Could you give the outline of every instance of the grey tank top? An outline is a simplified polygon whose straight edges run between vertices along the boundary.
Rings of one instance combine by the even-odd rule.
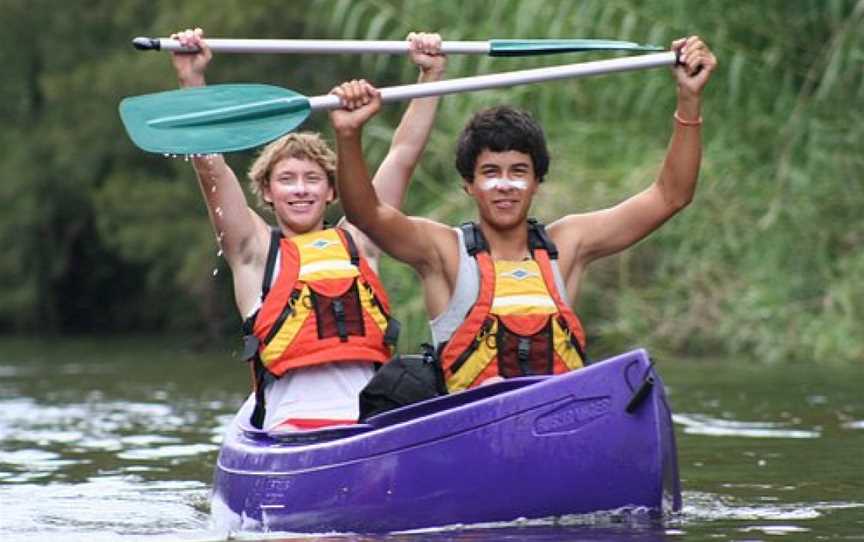
[[[474,258],[469,255],[465,247],[463,232],[460,228],[455,228],[458,236],[459,250],[459,266],[456,286],[446,309],[434,319],[429,322],[434,346],[437,349],[441,343],[449,341],[455,331],[465,320],[470,310],[476,302],[479,294],[480,276],[479,268]],[[555,286],[564,300],[569,299],[564,282],[561,275],[557,260],[551,260]]]

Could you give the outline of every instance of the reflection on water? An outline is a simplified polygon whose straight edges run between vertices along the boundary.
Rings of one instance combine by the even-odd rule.
[[[33,540],[35,534],[65,540],[224,540],[228,534],[211,528],[208,518],[210,480],[221,432],[246,394],[246,372],[228,353],[192,354],[155,340],[106,343],[102,340],[33,345],[0,340],[0,530],[2,541]],[[630,511],[479,526],[462,526],[377,537],[301,535],[294,540],[428,540],[445,541],[536,540],[659,541],[684,539],[791,540],[859,540],[864,530],[864,406],[855,369],[736,367],[681,362],[661,368],[674,410],[685,505],[682,513],[658,520]],[[238,533],[238,539],[259,540],[262,534]]]

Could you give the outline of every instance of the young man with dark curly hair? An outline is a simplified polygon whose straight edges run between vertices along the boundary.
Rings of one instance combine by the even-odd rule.
[[[338,184],[347,218],[388,254],[412,267],[420,275],[433,336],[448,388],[452,391],[469,388],[490,380],[530,374],[551,374],[579,368],[586,362],[584,331],[572,309],[585,269],[592,261],[619,252],[644,238],[691,202],[695,191],[701,159],[701,94],[717,63],[702,39],[693,36],[673,42],[672,48],[680,53],[680,64],[674,68],[678,96],[672,137],[659,177],[648,188],[613,207],[589,213],[567,215],[545,226],[527,218],[531,203],[548,170],[549,158],[542,130],[529,114],[509,107],[498,107],[479,112],[471,119],[458,140],[456,163],[466,192],[476,202],[478,221],[454,228],[423,218],[407,216],[375,196],[362,155],[362,126],[381,107],[377,90],[362,81],[349,90],[362,107],[330,112],[337,138]]]

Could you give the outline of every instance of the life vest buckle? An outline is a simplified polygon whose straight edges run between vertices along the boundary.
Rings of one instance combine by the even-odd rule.
[[[348,334],[345,319],[345,309],[343,301],[340,299],[334,299],[331,306],[334,317],[338,335],[341,342],[348,342]]]
[[[401,323],[394,318],[390,317],[387,320],[387,324],[383,338],[384,344],[392,348],[396,347],[401,330]]]
[[[242,352],[242,361],[247,362],[251,361],[258,353],[260,342],[256,336],[252,334],[246,334],[243,338],[244,344]]]

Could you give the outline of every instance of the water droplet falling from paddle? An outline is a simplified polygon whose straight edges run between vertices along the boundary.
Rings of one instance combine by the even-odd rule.
[[[220,248],[217,252],[217,257],[222,257],[223,253],[223,249]]]
[[[221,207],[217,207],[215,210],[215,214],[219,217],[221,218],[224,213],[223,209]]]
[[[211,273],[212,278],[213,277],[215,277],[218,275],[219,271],[219,269],[218,268],[214,268]]]

